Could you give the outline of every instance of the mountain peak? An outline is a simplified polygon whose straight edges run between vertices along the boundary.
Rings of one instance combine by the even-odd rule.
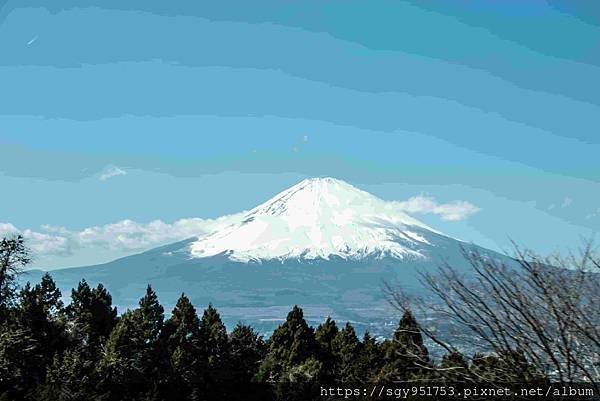
[[[298,184],[296,185],[307,184],[327,184],[338,183],[347,184],[346,182],[332,177],[314,177],[312,178],[308,178],[303,180]]]
[[[328,258],[332,256],[355,259],[371,256],[381,257],[388,256],[399,258],[424,256],[418,250],[420,244],[429,244],[428,240],[419,233],[435,231],[401,211],[396,202],[386,202],[341,180],[327,177],[305,179],[243,215],[240,219],[229,226],[199,239],[190,248],[193,257],[207,257],[226,253],[231,259],[241,261],[298,258],[305,259]]]
[[[341,180],[327,177],[325,178],[314,178],[306,179],[282,192],[266,202],[251,210],[248,214],[255,215],[312,214],[322,212],[322,208],[338,207],[343,204],[363,202],[372,200],[373,196],[366,192],[360,190]]]

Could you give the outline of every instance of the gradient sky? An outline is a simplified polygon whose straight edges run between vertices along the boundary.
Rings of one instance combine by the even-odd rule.
[[[426,201],[415,217],[450,235],[497,250],[508,249],[510,239],[543,253],[573,249],[600,229],[600,2],[564,0],[296,1],[223,1],[11,0],[0,2],[0,234],[20,230],[29,237],[36,253],[35,266],[50,268],[96,263],[135,252],[211,227],[211,219],[248,209],[308,176],[334,176],[388,200]],[[437,210],[463,204],[473,207],[459,219],[449,219]]]

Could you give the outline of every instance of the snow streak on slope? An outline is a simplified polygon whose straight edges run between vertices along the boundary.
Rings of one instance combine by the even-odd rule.
[[[192,257],[203,258],[225,253],[232,260],[243,262],[278,259],[328,259],[333,256],[345,259],[359,259],[371,256],[380,257],[387,256],[402,259],[406,257],[424,258],[421,248],[432,244],[425,237],[428,232],[440,234],[424,224],[400,211],[394,202],[386,202],[345,182],[331,178],[314,178],[303,181],[243,215],[238,221],[227,227],[199,239],[190,246]]]

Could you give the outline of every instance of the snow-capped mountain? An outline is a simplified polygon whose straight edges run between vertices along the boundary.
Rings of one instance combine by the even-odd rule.
[[[65,295],[84,277],[92,286],[101,283],[108,288],[121,311],[135,306],[149,283],[156,290],[165,309],[169,312],[183,291],[199,309],[210,303],[218,307],[226,323],[232,325],[241,320],[269,333],[296,303],[302,306],[308,319],[317,324],[329,315],[339,320],[352,320],[359,329],[367,328],[376,335],[387,327],[382,323],[394,316],[382,289],[382,282],[395,283],[410,291],[423,291],[418,272],[433,272],[442,263],[449,263],[459,271],[468,272],[469,264],[464,257],[464,247],[471,247],[491,257],[509,260],[505,256],[452,238],[433,229],[404,213],[398,203],[384,201],[345,182],[330,178],[307,179],[251,210],[226,218],[227,224],[216,227],[214,232],[199,238],[192,238],[100,265],[57,270],[51,273]],[[36,282],[40,279],[41,272],[31,271],[25,279]]]
[[[232,260],[243,262],[279,259],[328,259],[333,256],[345,259],[359,259],[370,256],[381,257],[389,256],[400,259],[426,257],[419,249],[421,245],[432,245],[420,232],[438,232],[401,211],[396,203],[384,201],[343,181],[331,178],[313,178],[304,180],[244,214],[234,223],[194,242],[190,247],[191,255],[199,258],[225,254]]]

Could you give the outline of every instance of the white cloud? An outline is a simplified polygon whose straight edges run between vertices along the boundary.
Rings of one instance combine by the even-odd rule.
[[[70,253],[70,248],[69,239],[66,237],[61,235],[49,234],[33,231],[28,229],[24,230],[20,230],[10,223],[0,223],[0,237],[3,237],[15,234],[22,234],[28,242],[28,245],[34,254],[53,255],[65,255]]]
[[[127,173],[126,171],[116,166],[112,165],[106,167],[99,177],[99,180],[104,181],[105,181],[111,178],[122,175],[126,175]]]
[[[13,225],[9,223],[0,223],[0,237],[2,237],[13,234],[18,233],[18,229]]]
[[[458,200],[443,204],[439,204],[434,198],[421,195],[412,197],[405,201],[399,202],[394,202],[394,205],[404,212],[411,214],[434,214],[440,216],[442,220],[451,221],[458,221],[463,220],[480,211],[480,208],[467,201]]]
[[[89,246],[106,248],[116,250],[138,250],[205,234],[231,222],[234,216],[227,216],[216,219],[202,219],[198,218],[180,219],[171,224],[158,220],[145,224],[140,223],[130,220],[123,220],[116,223],[92,227],[73,233],[72,237],[79,246]]]
[[[9,223],[0,223],[0,237],[12,234],[20,233],[26,238],[28,245],[36,256],[60,255],[69,255],[78,250],[85,249],[101,249],[117,251],[141,251],[157,246],[205,234],[231,223],[238,215],[234,215],[213,219],[202,219],[198,218],[180,219],[171,224],[158,220],[145,224],[127,220],[105,225],[89,227],[79,231],[72,231],[65,228],[45,225],[41,227],[41,231],[34,231],[29,229],[21,230]]]
[[[76,255],[86,251],[93,251],[99,254],[123,253],[143,251],[158,246],[197,236],[202,236],[237,221],[245,212],[213,219],[189,218],[178,220],[172,223],[167,223],[160,220],[155,220],[148,223],[139,223],[128,219],[109,224],[89,227],[79,230],[70,230],[64,227],[60,227],[45,225],[36,231],[30,229],[20,230],[12,224],[0,222],[0,237],[12,234],[21,233],[26,239],[36,258],[42,258],[46,256],[61,256]],[[457,200],[447,203],[440,204],[434,198],[420,195],[401,202],[389,202],[389,206],[398,210],[411,214],[434,214],[447,221],[456,221],[465,219],[481,209],[466,201]]]
[[[68,237],[43,233],[37,232],[30,230],[24,230],[22,233],[25,238],[29,240],[29,246],[35,255],[67,255],[71,253],[71,247],[72,245]]]

